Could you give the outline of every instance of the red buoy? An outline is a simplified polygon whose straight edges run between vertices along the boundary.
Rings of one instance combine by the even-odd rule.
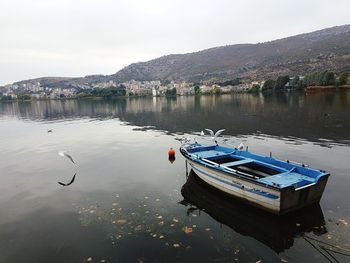
[[[170,148],[170,150],[168,152],[169,157],[175,157],[175,150],[172,148]]]

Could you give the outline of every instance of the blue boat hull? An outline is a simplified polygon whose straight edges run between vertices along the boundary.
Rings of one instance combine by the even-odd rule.
[[[263,163],[261,158],[266,158],[261,156],[245,153],[231,149],[213,146],[213,148],[193,146],[187,148],[181,147],[180,151],[187,160],[191,168],[201,179],[210,185],[243,201],[278,215],[299,209],[319,202],[321,198],[328,180],[329,174],[321,171],[307,168],[301,165],[297,166],[273,158],[265,159],[270,163]],[[222,150],[227,152],[222,155]],[[292,168],[288,170],[284,168]]]

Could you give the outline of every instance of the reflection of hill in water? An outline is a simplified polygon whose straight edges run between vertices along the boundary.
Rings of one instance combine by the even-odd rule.
[[[220,192],[199,179],[195,173],[191,171],[186,183],[183,186],[181,190],[184,200],[180,202],[186,206],[190,206],[189,211],[193,210],[193,206],[204,211],[217,221],[228,226],[238,233],[244,235],[249,236],[263,243],[278,253],[293,246],[294,238],[309,232],[313,231],[316,235],[320,235],[326,233],[325,223],[322,211],[319,205],[312,206],[295,213],[288,214],[282,217],[278,217],[252,207],[243,204]]]
[[[215,129],[226,128],[226,133],[233,135],[243,135],[255,133],[259,131],[264,134],[286,137],[291,136],[317,142],[320,138],[334,141],[347,143],[350,138],[350,92],[331,92],[327,93],[307,95],[292,93],[261,95],[240,94],[217,96],[179,97],[174,99],[158,98],[143,98],[123,99],[115,101],[89,100],[41,101],[17,103],[0,103],[0,116],[15,116],[32,120],[43,121],[77,118],[93,118],[98,119],[117,118],[136,126],[153,126],[157,129],[172,132],[185,132],[198,131],[207,127]]]

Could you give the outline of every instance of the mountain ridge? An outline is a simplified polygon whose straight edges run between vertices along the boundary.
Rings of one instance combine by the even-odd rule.
[[[327,69],[337,71],[341,71],[349,68],[349,57],[341,57],[350,54],[350,25],[343,25],[324,29],[275,40],[254,44],[241,44],[229,45],[211,48],[195,52],[182,54],[172,54],[144,62],[134,63],[124,68],[113,75],[112,79],[123,81],[131,79],[140,80],[163,79],[193,81],[204,80],[210,78],[222,79],[240,77],[263,78],[274,76],[283,73],[293,73],[298,74]],[[304,68],[298,69],[301,63],[307,64]],[[281,69],[276,69],[281,66],[286,67]],[[345,67],[343,67],[344,61],[345,58]],[[267,72],[272,70],[272,74]]]
[[[274,40],[264,42],[227,45],[215,47],[189,53],[165,55],[148,61],[133,63],[111,75],[103,75],[99,74],[82,77],[45,77],[19,81],[12,84],[32,83],[36,81],[51,87],[88,87],[95,83],[112,81],[120,83],[131,80],[145,81],[154,80],[166,80],[196,82],[212,79],[221,80],[233,79],[238,77],[254,80],[261,80],[275,77],[282,74],[301,75],[316,71],[329,70],[337,73],[350,70],[350,24],[337,26]]]

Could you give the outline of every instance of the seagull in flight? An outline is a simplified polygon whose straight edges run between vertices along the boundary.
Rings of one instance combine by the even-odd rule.
[[[213,130],[209,129],[204,129],[209,132],[212,140],[213,140],[220,136],[221,134],[221,133],[225,131],[225,129],[218,130],[215,134],[214,134]]]
[[[65,156],[70,159],[73,164],[75,164],[75,163],[71,155],[68,154],[68,153],[64,151],[60,151],[57,153],[61,156]]]
[[[57,183],[63,186],[69,186],[70,185],[75,181],[76,173],[75,173],[72,178],[70,182],[66,184],[61,182],[59,182]]]

